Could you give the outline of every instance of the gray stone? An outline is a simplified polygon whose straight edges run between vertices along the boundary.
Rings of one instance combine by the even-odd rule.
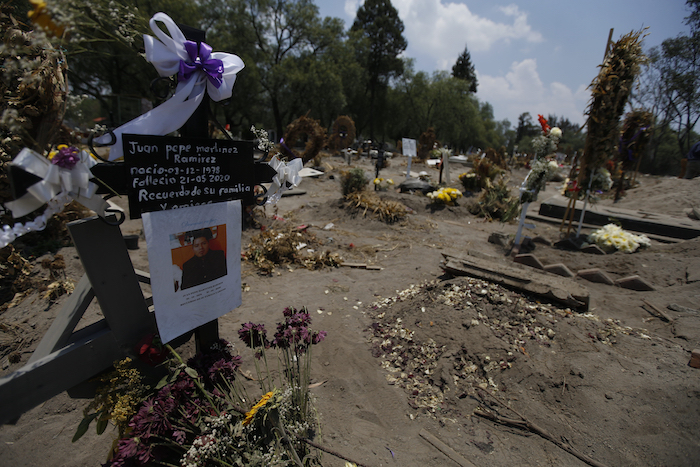
[[[609,285],[615,285],[614,281],[606,274],[598,268],[594,268],[592,269],[587,269],[578,271],[577,276],[594,283],[601,283]]]
[[[399,185],[400,190],[402,193],[419,191],[426,194],[435,190],[435,188],[429,182],[419,179],[411,178],[406,180]]]
[[[592,244],[584,247],[579,250],[585,253],[600,255],[604,255],[607,253],[598,246],[594,244]]]
[[[628,289],[638,291],[652,291],[656,289],[653,286],[637,275],[633,275],[628,277],[622,278],[615,281],[615,285]]]
[[[560,276],[570,278],[576,276],[567,266],[562,263],[555,263],[557,264],[552,264],[544,266],[544,270],[551,273],[556,274]]]
[[[533,254],[519,254],[514,257],[514,262],[530,266],[539,269],[543,270],[544,266],[542,262]]]

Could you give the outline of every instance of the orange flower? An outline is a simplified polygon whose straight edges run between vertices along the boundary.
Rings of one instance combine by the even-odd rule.
[[[274,394],[272,391],[265,394],[258,403],[254,405],[250,411],[245,414],[245,418],[241,425],[245,426],[248,425],[252,420],[259,409],[265,405]]]
[[[547,134],[547,133],[551,127],[550,126],[545,118],[540,114],[538,114],[538,120],[542,128],[543,133]]]

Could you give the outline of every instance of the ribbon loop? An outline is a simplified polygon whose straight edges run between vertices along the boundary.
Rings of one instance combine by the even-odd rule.
[[[204,72],[211,83],[218,89],[221,85],[223,81],[222,77],[224,69],[223,61],[218,59],[210,59],[212,48],[207,44],[202,42],[198,45],[192,41],[185,41],[184,45],[190,59],[190,61],[181,60],[178,78],[181,82],[187,80],[198,70]]]
[[[276,154],[268,163],[277,173],[273,178],[272,184],[268,190],[268,197],[267,204],[274,204],[280,199],[284,191],[299,185],[302,179],[298,172],[303,168],[303,163],[300,158],[296,158],[288,163],[281,161]]]
[[[116,142],[110,149],[109,160],[113,161],[123,156],[122,134],[127,133],[145,135],[165,135],[181,128],[198,107],[207,92],[213,101],[227,100],[231,96],[237,73],[246,66],[237,55],[219,52],[212,52],[212,48],[204,43],[199,44],[187,40],[182,32],[171,18],[160,11],[152,17],[149,24],[155,36],[144,35],[144,40],[146,60],[152,63],[161,77],[178,75],[179,83],[173,96],[161,105],[114,130]],[[110,135],[104,135],[94,140],[101,144],[107,144],[110,140]],[[165,26],[167,33],[158,26],[159,21]]]

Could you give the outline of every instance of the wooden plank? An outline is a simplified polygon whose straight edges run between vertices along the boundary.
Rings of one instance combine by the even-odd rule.
[[[662,320],[666,322],[673,322],[674,320],[668,315],[659,308],[652,303],[645,299],[642,299],[643,303],[649,307],[651,314]]]
[[[70,222],[68,227],[103,314],[114,334],[114,337],[126,354],[133,354],[135,344],[145,335],[156,332],[155,318],[148,310],[145,301],[119,227],[111,225],[97,217]]]
[[[443,253],[444,260],[441,264],[442,269],[454,275],[465,275],[485,280],[535,295],[545,299],[555,301],[582,312],[589,309],[590,295],[587,289],[573,280],[528,267],[520,268],[504,264],[498,264],[491,260],[487,260],[469,255],[458,258]]]
[[[600,226],[610,223],[614,220],[620,224],[623,229],[649,234],[682,239],[691,239],[700,236],[700,227],[690,219],[671,216],[639,210],[630,210],[598,204],[594,204],[587,208],[583,222]],[[569,199],[559,195],[556,195],[540,203],[539,215],[561,219],[565,211]],[[575,213],[577,220],[580,216],[581,210],[577,209]]]
[[[356,263],[344,262],[339,264],[341,265],[339,266],[347,267],[364,269],[371,270],[381,270],[384,269],[378,266],[370,265],[363,263]]]
[[[93,335],[86,337],[19,369],[7,376],[0,379],[0,413],[0,425],[17,418],[24,413],[48,399],[94,376],[111,365],[114,361],[123,357],[123,353],[116,341],[112,332],[107,328],[103,328]]]
[[[66,301],[53,322],[51,326],[38,345],[28,362],[30,364],[54,352],[65,345],[69,340],[75,328],[95,296],[87,275],[84,274],[76,286],[74,291]]]
[[[419,435],[452,460],[462,467],[476,467],[474,464],[462,456],[436,437],[422,428]]]
[[[652,240],[655,240],[662,243],[679,243],[685,240],[682,239],[654,234],[646,232],[640,232],[627,229],[631,233],[638,234],[636,235],[644,234]],[[561,223],[559,218],[544,216],[534,213],[528,212],[525,218],[537,221],[560,225]],[[602,226],[584,223],[582,225],[582,229],[597,230]]]

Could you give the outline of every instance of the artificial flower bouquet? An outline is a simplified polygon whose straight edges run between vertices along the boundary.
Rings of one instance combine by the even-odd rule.
[[[530,170],[521,188],[521,195],[520,199],[521,203],[532,202],[536,200],[539,192],[546,187],[546,181],[550,181],[559,168],[556,161],[548,161],[545,159],[538,159],[533,162]]]
[[[620,251],[626,253],[632,253],[641,248],[647,248],[651,246],[650,239],[645,235],[635,235],[623,230],[620,226],[610,223],[588,235],[589,242],[597,245],[603,250],[609,253],[616,251]]]
[[[452,188],[440,188],[439,190],[431,192],[427,194],[433,204],[441,204],[450,206],[454,205],[456,200],[462,197],[462,193],[458,189]]]
[[[386,179],[377,177],[373,181],[374,186],[375,186],[378,191],[385,191],[394,186],[394,181],[391,179]]]
[[[610,172],[605,168],[597,168],[593,174],[592,181],[589,177],[580,184],[576,178],[573,179],[567,178],[564,183],[561,190],[561,194],[569,198],[582,199],[588,191],[589,195],[589,200],[593,202],[597,200],[599,195],[611,189],[613,185],[613,181]]]

